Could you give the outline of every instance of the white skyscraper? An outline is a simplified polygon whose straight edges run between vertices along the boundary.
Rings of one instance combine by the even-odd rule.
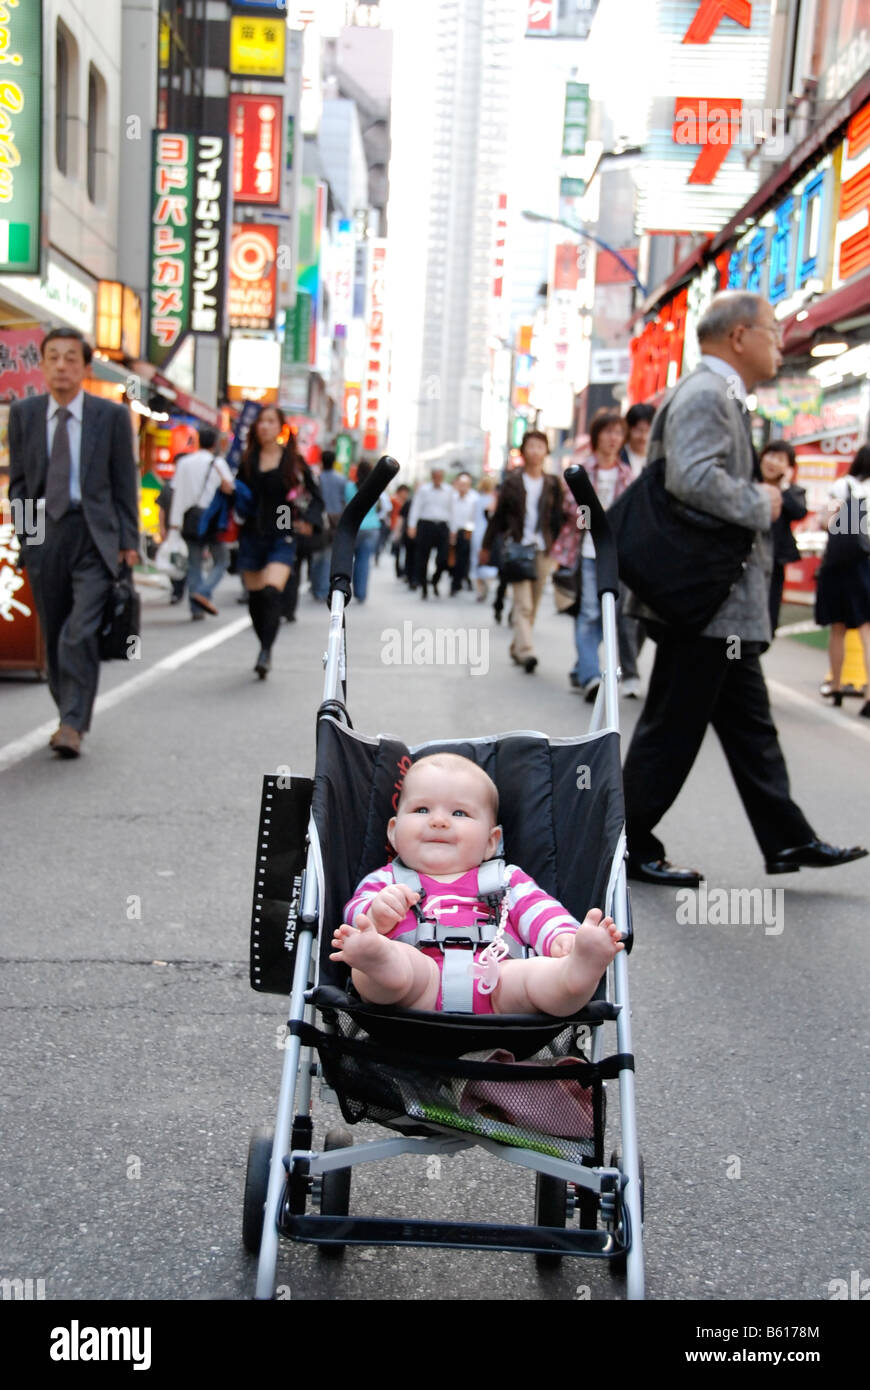
[[[499,194],[506,190],[515,59],[522,40],[523,11],[514,0],[425,0],[421,5],[396,6],[389,215],[390,259],[389,281],[392,360],[389,449],[412,470],[437,451],[478,465],[482,457],[481,403],[491,324],[496,215]]]

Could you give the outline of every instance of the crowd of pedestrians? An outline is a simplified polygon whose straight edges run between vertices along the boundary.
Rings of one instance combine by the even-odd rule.
[[[629,746],[624,770],[630,875],[652,883],[696,885],[701,873],[672,866],[654,830],[680,791],[710,725],[720,740],[769,873],[844,863],[866,853],[859,847],[839,849],[822,841],[793,799],[759,660],[778,627],[785,566],[799,556],[791,527],[808,512],[790,444],[774,439],[756,457],[745,398],[757,385],[774,377],[782,361],[778,324],[771,306],[757,295],[727,291],[715,297],[697,324],[700,364],[671,390],[657,415],[650,404],[599,411],[590,422],[587,447],[577,452],[605,511],[626,496],[654,448],[664,459],[664,487],[691,514],[744,529],[751,543],[735,581],[700,633],[665,624],[622,585],[616,611],[622,691],[628,698],[642,695],[636,657],[645,635],[656,643],[649,688]],[[63,328],[47,334],[41,348],[47,395],[15,403],[10,411],[11,501],[40,508],[44,526],[38,544],[24,532],[19,538],[45,635],[49,684],[61,721],[49,743],[60,757],[77,758],[90,721],[99,673],[99,633],[118,568],[139,561],[135,465],[124,411],[81,390],[91,350],[78,332]],[[354,551],[353,599],[367,602],[371,569],[389,545],[398,579],[421,599],[438,598],[446,575],[454,600],[470,592],[486,603],[495,584],[493,613],[498,623],[509,600],[510,659],[530,676],[538,669],[534,624],[552,572],[557,571],[561,610],[574,613],[575,660],[567,674],[570,688],[592,702],[601,684],[602,627],[593,539],[550,456],[547,435],[529,428],[515,462],[501,478],[474,480],[465,468],[437,466],[412,492],[404,482],[363,516]],[[173,482],[160,497],[161,536],[168,547],[187,550],[187,600],[193,622],[218,613],[214,594],[231,560],[224,534],[230,507],[240,528],[235,562],[259,647],[254,672],[265,680],[282,618],[292,621],[306,565],[313,599],[327,599],[332,536],[343,509],[372,470],[361,460],[347,479],[326,450],[314,469],[302,458],[281,409],[267,404],[251,427],[236,474],[228,466],[215,431],[201,429],[198,449],[177,458]],[[839,708],[846,632],[857,629],[870,665],[870,549],[867,538],[870,450],[867,444],[830,491],[828,546],[818,576],[816,621],[830,628],[831,698]],[[174,576],[170,602],[182,602],[184,580]]]

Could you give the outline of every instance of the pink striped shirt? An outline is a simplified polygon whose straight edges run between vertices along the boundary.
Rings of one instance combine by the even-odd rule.
[[[543,891],[529,876],[516,866],[506,865],[509,907],[506,934],[530,948],[538,955],[548,955],[555,937],[564,932],[575,933],[579,924],[561,904]],[[455,925],[459,928],[473,924],[481,914],[479,907],[478,869],[472,869],[447,883],[419,874],[425,896],[421,907],[426,917],[434,917],[443,925]],[[345,908],[344,920],[352,926],[359,911],[365,912],[378,892],[396,881],[389,863],[367,876],[359,885]],[[399,939],[416,928],[416,919],[412,909],[387,935]]]

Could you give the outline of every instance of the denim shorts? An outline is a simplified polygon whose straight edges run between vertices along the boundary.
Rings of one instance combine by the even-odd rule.
[[[292,567],[295,559],[295,540],[291,535],[264,537],[242,533],[239,540],[237,564],[240,571],[260,571],[268,564],[277,563]]]

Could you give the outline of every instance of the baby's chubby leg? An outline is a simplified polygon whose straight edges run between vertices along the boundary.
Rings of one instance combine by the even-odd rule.
[[[335,932],[332,944],[335,949],[329,959],[343,962],[351,966],[353,984],[363,999],[374,1004],[394,1004],[404,1008],[426,1010],[434,1009],[440,984],[440,974],[436,962],[415,947],[380,934],[367,914],[359,913],[356,918],[358,928],[343,923]]]
[[[494,1013],[507,1014],[541,1013],[557,1017],[566,1017],[580,1010],[591,998],[606,967],[623,947],[615,923],[596,909],[591,909],[575,935],[572,949],[565,955],[557,958],[539,957],[504,962],[501,967],[499,982],[493,994]]]

